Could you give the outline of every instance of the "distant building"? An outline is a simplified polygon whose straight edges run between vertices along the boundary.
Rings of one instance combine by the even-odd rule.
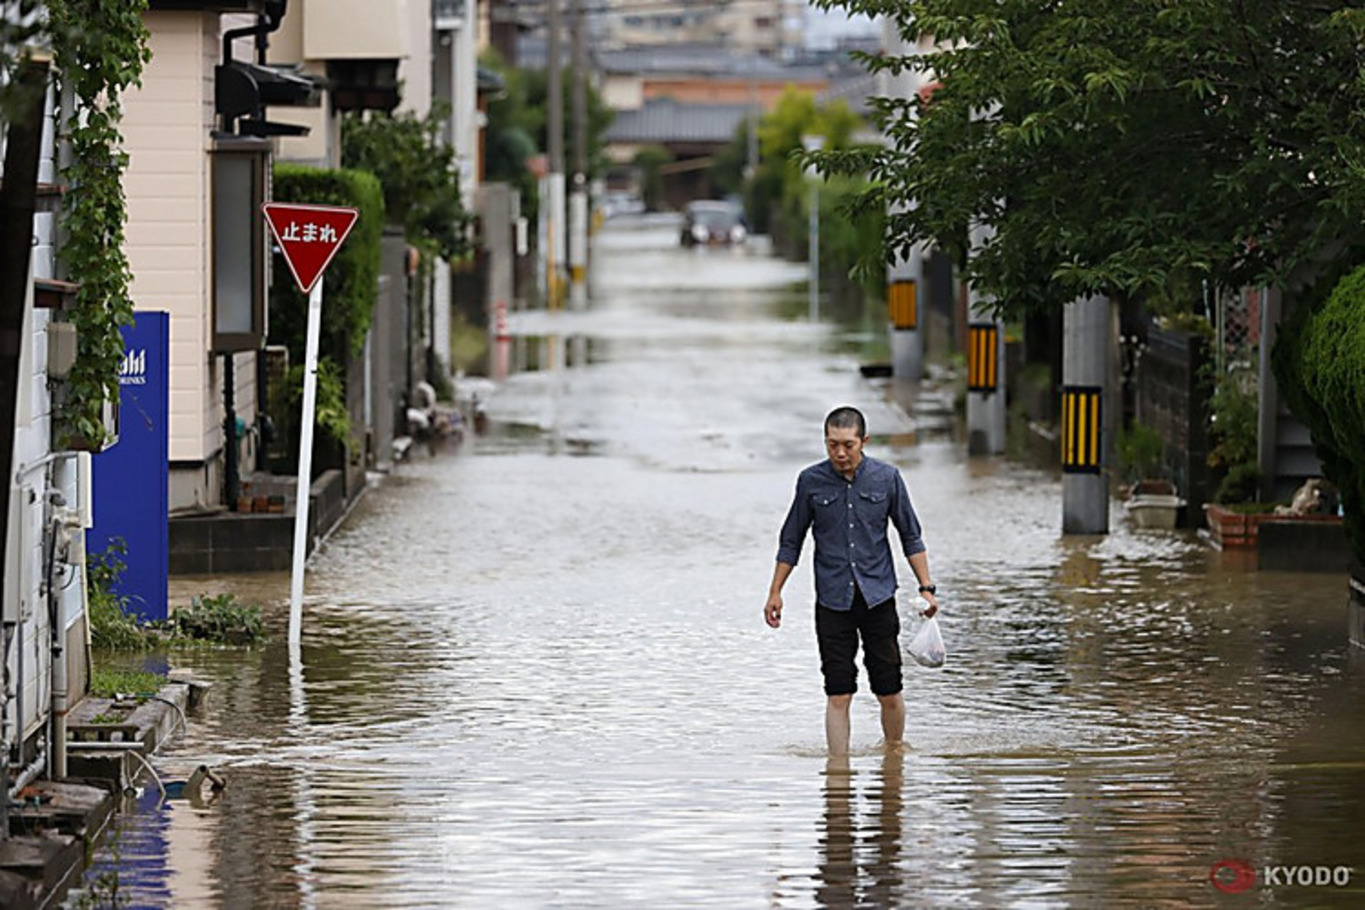
[[[600,0],[591,4],[586,26],[595,49],[618,49],[624,47],[657,47],[680,44],[722,44],[733,54],[755,54],[775,60],[791,60],[804,45],[807,16],[811,11],[804,0],[639,0]],[[523,25],[535,25],[542,33],[547,16],[544,4],[516,4],[516,15]],[[561,0],[566,29],[574,13],[573,3]],[[496,22],[508,18],[494,7],[492,18]],[[519,65],[528,65],[524,59],[518,59]]]

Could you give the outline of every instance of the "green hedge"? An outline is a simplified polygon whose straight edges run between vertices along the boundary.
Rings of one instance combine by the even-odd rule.
[[[292,164],[278,164],[274,166],[273,201],[282,202],[355,207],[360,213],[356,224],[324,275],[324,303],[322,313],[322,352],[340,359],[360,351],[369,328],[376,300],[381,260],[381,242],[385,216],[382,188],[376,176],[364,171],[336,169],[330,170]],[[308,299],[298,289],[281,254],[274,255],[270,301],[269,332],[271,343],[288,345],[292,364],[303,362]]]
[[[1365,564],[1365,463],[1360,460],[1365,448],[1365,265],[1345,276],[1320,306],[1303,309],[1281,335],[1274,356],[1276,374],[1295,414],[1308,425],[1325,477],[1337,487],[1341,495],[1346,529],[1355,559]]]

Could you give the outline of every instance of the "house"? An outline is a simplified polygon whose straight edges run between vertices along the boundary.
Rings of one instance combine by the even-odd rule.
[[[269,119],[266,113],[285,106],[316,107],[320,104],[319,80],[265,63],[263,50],[289,10],[289,0],[151,0],[145,18],[152,58],[144,70],[141,87],[126,96],[123,131],[129,162],[124,183],[128,212],[125,249],[133,274],[132,292],[137,310],[169,314],[168,510],[174,529],[177,520],[234,512],[242,496],[243,478],[262,467],[269,430],[264,407],[266,296],[270,265],[259,206],[268,199],[270,168],[278,136],[304,130]],[[193,559],[187,562],[177,553],[170,571],[205,571],[230,567]]]
[[[679,207],[689,200],[714,194],[706,175],[715,154],[734,141],[740,127],[772,109],[788,88],[795,87],[817,95],[830,89],[830,77],[823,67],[788,65],[756,55],[738,57],[722,45],[675,45],[602,51],[596,55],[602,98],[617,114],[606,135],[606,155],[614,166],[608,181],[620,183],[640,149],[652,146],[665,148],[675,159],[666,166],[664,196],[670,206]]]
[[[279,159],[331,167],[341,162],[340,133],[342,114],[374,111],[425,116],[435,108],[443,112],[441,136],[454,150],[463,205],[472,211],[478,197],[482,126],[478,89],[478,4],[473,0],[430,0],[424,3],[395,0],[294,0],[280,32],[272,41],[268,57],[273,63],[292,66],[326,79],[325,102],[319,110],[280,112],[280,118],[309,125],[309,136],[280,141]],[[411,258],[389,252],[372,336],[367,345],[365,374],[372,378],[361,412],[373,415],[369,464],[384,467],[392,442],[407,431],[401,419],[415,386],[436,364],[448,368],[451,361],[451,302],[453,287],[449,262],[436,262],[427,287],[411,287],[414,276],[403,270]],[[414,300],[424,300],[427,306],[411,320],[401,315],[402,307]],[[420,328],[414,338],[402,334],[409,323]]]
[[[36,209],[31,226],[10,215],[0,243],[6,263],[24,265],[2,279],[5,324],[21,324],[19,349],[4,355],[5,370],[14,381],[0,384],[14,393],[12,438],[6,493],[3,602],[0,612],[0,646],[3,650],[4,687],[0,697],[0,733],[7,765],[5,807],[0,809],[0,841],[10,834],[6,815],[18,792],[43,773],[65,775],[65,716],[69,708],[88,687],[88,617],[85,607],[83,529],[89,526],[90,453],[54,450],[55,387],[75,359],[75,334],[56,314],[70,299],[71,285],[56,279],[57,214],[61,195],[57,171],[58,151],[53,129],[58,114],[55,93],[49,90],[30,117],[5,123],[6,145],[32,140],[37,179],[23,186],[21,173],[2,173],[7,204],[23,197]],[[45,63],[30,72],[37,87],[50,81],[49,68]]]

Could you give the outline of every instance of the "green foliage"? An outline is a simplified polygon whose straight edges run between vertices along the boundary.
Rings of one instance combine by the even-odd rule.
[[[383,194],[378,178],[364,171],[322,169],[280,162],[274,166],[273,193],[274,201],[346,206],[360,210],[358,220],[323,277],[325,302],[322,313],[323,352],[343,357],[347,350],[357,354],[363,347],[375,306],[381,258],[381,241],[385,222]],[[280,254],[274,259],[269,315],[270,341],[288,346],[291,363],[303,363],[308,300],[288,278],[288,268]]]
[[[819,243],[821,283],[832,283],[848,276],[860,293],[859,305],[866,299],[885,302],[886,296],[886,272],[877,256],[869,256],[869,251],[880,250],[885,227],[884,213],[874,212],[858,218],[849,217],[846,210],[866,186],[864,180],[836,175],[821,183],[818,197],[820,210]],[[870,261],[876,264],[874,268],[867,268]]]
[[[1260,478],[1258,444],[1258,399],[1254,376],[1248,368],[1226,370],[1216,381],[1210,403],[1213,420],[1211,435],[1213,444],[1208,455],[1208,464],[1219,472],[1221,476],[1213,498],[1218,503],[1231,503],[1255,500],[1258,496]]]
[[[1192,0],[1094,0],[1070,5],[1037,0],[989,4],[974,0],[916,0],[898,5],[876,0],[826,0],[822,5],[889,17],[908,35],[932,35],[935,52],[908,57],[865,58],[873,70],[923,72],[938,83],[931,100],[886,98],[873,102],[889,145],[828,159],[835,169],[872,176],[864,207],[892,209],[889,253],[905,252],[913,242],[929,242],[955,255],[971,284],[993,295],[1004,309],[1055,308],[1090,292],[1137,299],[1171,298],[1207,278],[1217,287],[1275,286],[1300,269],[1315,270],[1324,248],[1355,255],[1365,237],[1360,211],[1365,200],[1365,91],[1359,53],[1365,18],[1336,4],[1307,4],[1291,0],[1233,5]],[[967,262],[969,228],[979,222],[994,229],[994,237]]]
[[[45,22],[37,13],[40,6],[39,0],[10,0],[4,4],[6,15],[0,18],[0,73],[4,73],[4,78],[0,78],[0,122],[8,121],[20,102],[18,95],[20,88],[12,78],[17,66],[26,55],[26,49],[43,34]]]
[[[640,173],[641,199],[648,211],[657,211],[663,204],[663,185],[662,168],[673,161],[673,154],[661,146],[645,146],[637,151],[632,160],[632,164]]]
[[[112,698],[118,695],[152,695],[158,693],[166,681],[166,677],[161,674],[140,670],[113,669],[97,665],[92,670],[90,684],[90,694],[95,697]],[[101,722],[98,717],[93,719],[97,723]]]
[[[1293,331],[1283,333],[1274,353],[1274,367],[1294,411],[1309,427],[1325,476],[1340,492],[1345,524],[1355,558],[1365,564],[1365,463],[1360,458],[1365,449],[1365,267],[1358,268],[1340,281],[1322,304],[1302,307]]]
[[[487,51],[480,62],[500,74],[505,82],[505,90],[487,104],[485,138],[485,180],[511,183],[520,190],[523,214],[534,222],[538,209],[538,184],[528,167],[528,159],[548,149],[547,123],[548,77],[546,70],[528,70],[508,66],[494,51]],[[615,115],[602,99],[590,78],[587,88],[587,167],[590,179],[605,173],[606,164],[604,136]],[[564,118],[564,145],[567,170],[573,170],[572,117]],[[572,70],[565,69],[562,81],[566,99],[571,98]]]
[[[531,106],[526,71],[508,68],[493,52],[489,52],[482,62],[502,74],[506,87],[502,94],[487,103],[487,124],[485,130],[485,179],[490,182],[505,182],[519,190],[523,214],[534,223],[538,210],[538,182],[529,167],[529,160],[544,148],[536,143],[544,128],[544,109]]]
[[[97,649],[131,651],[147,649],[153,642],[136,618],[127,612],[127,598],[120,596],[113,590],[127,565],[123,559],[127,551],[126,544],[120,537],[112,541],[103,553],[89,553],[86,558],[87,605],[92,647]]]
[[[756,233],[772,233],[777,247],[792,257],[807,257],[810,198],[806,165],[820,165],[825,159],[804,153],[803,137],[816,134],[824,139],[826,149],[835,155],[848,151],[860,119],[842,102],[819,106],[812,94],[788,87],[776,105],[756,126],[760,158],[754,176],[743,186],[747,220]],[[821,182],[818,193],[822,285],[852,289],[860,306],[862,298],[885,299],[885,271],[881,251],[886,218],[881,210],[855,210],[868,185],[863,177],[833,173]],[[719,154],[713,172],[722,188],[739,187],[747,157],[748,126],[740,125],[731,143]],[[837,303],[841,295],[832,295]]]
[[[803,137],[815,134],[824,138],[826,150],[833,155],[846,150],[859,121],[842,101],[820,107],[811,93],[788,87],[773,109],[760,120],[757,129],[759,164],[745,191],[746,216],[755,231],[789,237],[802,236],[806,203],[804,167],[808,160],[803,151]],[[874,255],[880,251],[880,244],[873,244]],[[737,134],[734,143],[748,140]],[[861,179],[855,170],[848,175]]]
[[[750,118],[747,118],[737,126],[731,141],[714,155],[708,174],[710,181],[720,195],[742,194],[745,188],[746,169],[748,165],[748,141]]]
[[[61,86],[73,94],[75,109],[60,126],[71,148],[70,160],[61,173],[67,188],[60,224],[65,236],[58,255],[66,274],[79,283],[75,306],[68,316],[78,331],[78,358],[66,381],[66,391],[59,415],[59,445],[79,439],[102,443],[106,439],[102,408],[106,400],[118,401],[117,373],[124,353],[120,327],[131,322],[133,303],[128,291],[132,275],[123,249],[126,214],[122,177],[129,159],[121,149],[122,92],[140,84],[141,71],[150,58],[147,32],[142,20],[147,0],[53,0],[48,5],[53,49]]]
[[[193,598],[191,605],[174,610],[165,622],[143,623],[127,612],[127,598],[117,595],[113,590],[127,566],[123,559],[126,554],[126,543],[116,538],[103,553],[86,554],[87,595],[92,648],[105,651],[140,651],[189,643],[255,644],[264,636],[261,608],[237,603],[233,594]],[[113,692],[144,692],[150,690],[132,684],[116,671],[105,671]]]
[[[262,613],[259,606],[238,604],[231,593],[213,596],[205,595],[194,598],[190,606],[177,609],[171,613],[168,622],[171,632],[177,637],[199,641],[243,645],[257,643],[264,635]]]
[[[1133,421],[1130,425],[1121,429],[1116,442],[1117,455],[1121,472],[1129,483],[1159,478],[1164,468],[1165,443],[1159,432],[1154,428],[1139,421]]]
[[[372,319],[377,293],[385,210],[380,181],[371,173],[355,170],[329,170],[283,163],[274,166],[274,200],[357,207],[359,220],[323,276],[324,291],[317,389],[318,422],[329,436],[343,443],[352,441],[344,377],[338,364],[362,350]],[[284,391],[272,404],[280,431],[287,430],[301,400],[306,336],[307,300],[292,280],[285,280],[289,269],[277,253],[270,292],[269,341],[288,346],[291,366]],[[281,401],[291,409],[286,412],[279,407]]]
[[[316,381],[316,424],[331,438],[339,442],[348,444],[352,442],[352,428],[347,404],[345,383],[340,369],[332,359],[319,357]],[[287,406],[290,415],[301,414],[304,372],[304,364],[296,364],[290,367],[286,376]]]
[[[411,112],[395,115],[375,113],[349,113],[342,122],[342,157],[344,167],[373,173],[382,185],[385,211],[390,223],[402,225],[409,243],[435,251],[442,259],[453,260],[468,252],[464,231],[471,218],[461,202],[458,168],[453,147],[441,138],[446,112],[435,108],[423,119]]]

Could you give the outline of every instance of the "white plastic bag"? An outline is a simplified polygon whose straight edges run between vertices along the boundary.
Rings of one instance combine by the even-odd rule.
[[[913,659],[922,666],[933,668],[941,668],[946,660],[946,650],[936,617],[926,619],[908,646],[908,650]]]

